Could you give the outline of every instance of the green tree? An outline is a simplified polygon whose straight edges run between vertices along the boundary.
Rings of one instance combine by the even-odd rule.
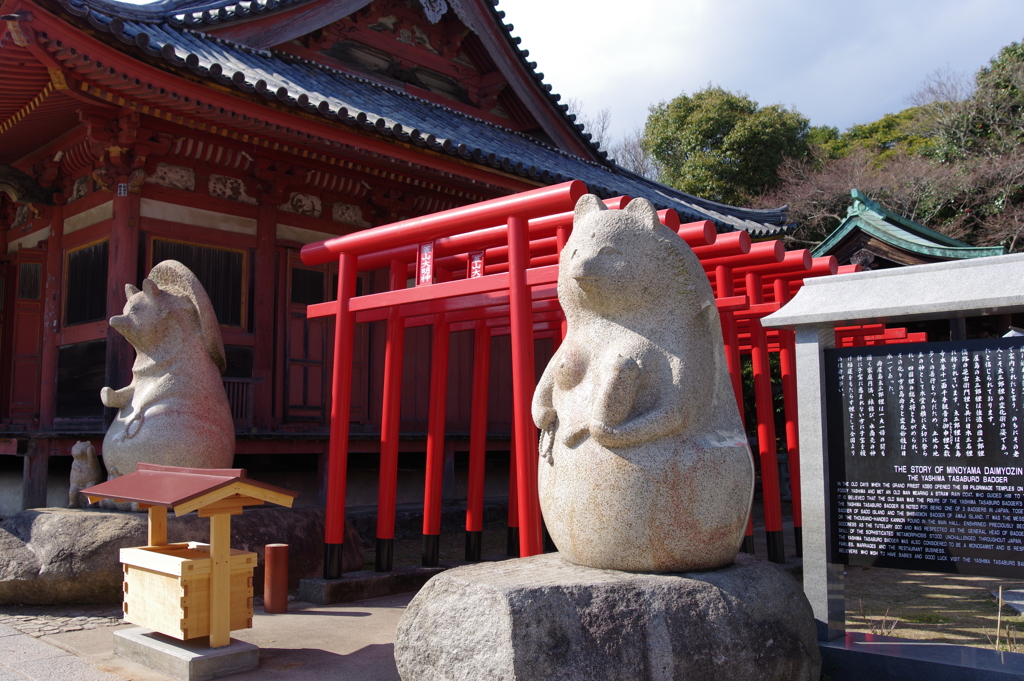
[[[926,124],[921,110],[917,107],[912,107],[894,114],[886,114],[881,118],[871,123],[854,125],[848,130],[840,135],[835,146],[839,156],[844,156],[854,149],[864,149],[877,166],[901,154],[927,155],[931,150],[934,143]]]
[[[973,245],[1003,245],[1011,251],[1024,250],[1024,44],[1014,42],[1004,48],[970,79],[941,70],[932,75],[912,100],[914,106],[840,133],[827,127],[812,128],[808,135],[813,151],[805,158],[787,160],[779,169],[780,185],[751,201],[756,208],[788,204],[790,218],[800,226],[789,240],[802,245],[815,245],[832,232],[845,215],[850,188],[856,188],[900,214]]]
[[[807,155],[809,123],[801,114],[778,105],[762,107],[745,95],[733,93],[716,86],[710,86],[691,95],[682,94],[674,99],[651,107],[644,133],[644,145],[658,165],[661,181],[691,194],[726,203],[740,204],[778,184],[778,168],[785,158],[799,158]]]

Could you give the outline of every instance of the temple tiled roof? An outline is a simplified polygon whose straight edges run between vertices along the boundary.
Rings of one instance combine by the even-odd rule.
[[[148,23],[170,23],[174,25],[211,26],[230,21],[245,19],[312,2],[311,0],[160,0],[146,4],[130,4],[107,0],[72,0],[63,4],[72,12],[81,15],[90,10],[127,20]]]
[[[243,12],[271,12],[311,0],[254,0],[250,3],[215,0],[211,2],[177,2],[166,0],[143,7],[104,0],[59,0],[68,11],[134,49],[165,61],[171,68],[188,69],[212,84],[227,86],[289,104],[322,117],[526,177],[550,183],[572,178],[584,181],[592,192],[606,196],[622,194],[650,199],[657,207],[676,209],[684,221],[712,220],[721,231],[745,230],[755,237],[772,237],[789,230],[785,209],[757,210],[734,207],[695,197],[617,167],[612,161],[594,162],[562,151],[535,138],[410,95],[404,91],[352,75],[300,57],[277,51],[252,48],[188,27],[182,16],[197,16],[229,20]]]
[[[950,260],[986,257],[1007,254],[1003,246],[975,247],[943,234],[893,212],[862,194],[858,189],[851,189],[853,201],[847,212],[847,218],[811,253],[815,257],[830,255],[854,232],[861,231],[895,248],[930,259]]]

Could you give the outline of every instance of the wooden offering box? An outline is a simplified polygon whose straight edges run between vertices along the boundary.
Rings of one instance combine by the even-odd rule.
[[[210,635],[209,620],[211,561],[208,545],[192,542],[162,546],[120,549],[120,558],[124,568],[124,620],[181,640],[185,640]],[[230,554],[230,631],[252,627],[253,570],[256,565],[257,554],[231,549]]]
[[[120,554],[124,569],[124,613],[127,621],[177,639],[186,640],[207,636],[213,649],[230,644],[230,631],[252,627],[253,570],[256,566],[256,553],[230,550],[230,516],[241,514],[244,506],[269,502],[290,507],[297,493],[246,478],[244,469],[191,469],[140,463],[136,471],[84,490],[91,502],[102,498],[135,502],[149,513],[149,546],[122,549]],[[201,517],[210,517],[210,543],[167,543],[167,508],[173,509],[177,517],[196,510]]]

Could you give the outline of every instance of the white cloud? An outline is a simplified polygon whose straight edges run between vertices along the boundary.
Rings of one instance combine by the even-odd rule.
[[[545,0],[505,0],[499,5],[544,75],[557,93],[583,101],[589,110],[611,109],[614,135],[643,124],[649,105],[714,83],[731,90],[744,92],[762,104],[780,103],[794,107],[817,124],[834,125],[842,129],[902,109],[926,77],[941,67],[972,74],[1008,43],[1024,38],[1024,4],[1017,0],[867,0],[855,4],[828,0],[692,0],[641,0],[568,3]]]

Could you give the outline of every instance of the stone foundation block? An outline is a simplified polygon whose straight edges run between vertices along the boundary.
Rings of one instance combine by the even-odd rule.
[[[124,658],[181,681],[205,681],[256,669],[259,662],[259,650],[255,645],[234,639],[226,647],[210,648],[208,636],[185,642],[176,640],[145,628],[134,628],[114,631],[114,653]]]
[[[714,571],[674,574],[631,573],[582,567],[569,563],[556,553],[522,559],[467,566],[449,570],[431,579],[408,606],[396,633],[395,656],[400,675],[406,681],[532,681],[536,680],[671,681],[818,681],[820,656],[812,611],[796,580],[775,565],[740,554],[734,564]]]

